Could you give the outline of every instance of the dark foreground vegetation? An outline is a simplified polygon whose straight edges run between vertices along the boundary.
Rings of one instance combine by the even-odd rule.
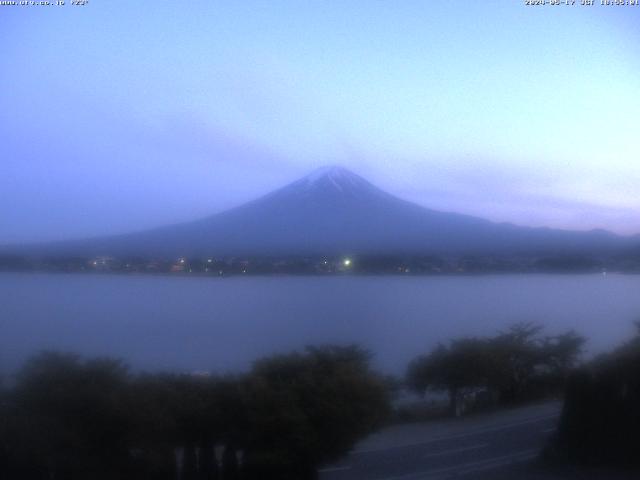
[[[557,437],[547,453],[553,460],[597,467],[610,466],[621,468],[640,468],[640,442],[637,435],[640,430],[640,322],[638,332],[633,339],[612,352],[597,358],[570,376],[568,384],[564,408]]]
[[[20,372],[0,389],[0,479],[53,480],[209,480],[262,479],[301,480],[317,478],[317,468],[346,454],[358,440],[392,418],[390,392],[399,386],[371,370],[369,354],[355,346],[324,346],[258,360],[247,374],[220,377],[204,374],[132,373],[122,362],[112,359],[84,359],[71,354],[46,352],[29,359]],[[633,439],[640,428],[640,334],[620,348],[585,365],[578,365],[585,339],[572,331],[549,337],[535,324],[518,324],[492,337],[456,339],[412,361],[407,371],[406,385],[422,395],[429,391],[447,392],[450,414],[458,416],[468,411],[526,402],[567,393],[558,433],[545,457],[566,463],[622,467],[640,466],[640,444]]]
[[[451,341],[448,345],[440,345],[429,354],[416,358],[410,365],[407,372],[407,384],[417,392],[423,394],[429,390],[448,392],[450,413],[459,417],[465,410],[501,405],[509,405],[555,395],[562,394],[567,378],[579,359],[585,339],[572,331],[553,336],[542,335],[542,327],[529,323],[513,325],[508,331],[486,338],[464,338]]]
[[[28,361],[11,387],[2,392],[0,411],[0,478],[14,480],[108,480],[148,479],[159,480],[306,479],[315,477],[317,465],[345,454],[357,439],[376,428],[388,413],[388,399],[383,382],[369,369],[369,355],[356,347],[331,347],[309,348],[305,352],[274,356],[258,361],[247,375],[221,378],[199,375],[146,374],[134,375],[119,361],[108,359],[85,360],[73,355],[45,352]]]

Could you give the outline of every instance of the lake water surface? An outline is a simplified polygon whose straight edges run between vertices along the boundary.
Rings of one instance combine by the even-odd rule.
[[[536,321],[546,326],[550,334],[572,328],[588,337],[590,352],[599,352],[627,339],[634,332],[633,321],[640,318],[640,276],[608,275],[514,275],[401,277],[397,276],[292,277],[235,277],[227,278],[62,274],[24,274],[0,273],[0,371],[12,371],[28,356],[42,349],[69,350],[85,354],[118,356],[135,368],[150,369],[236,371],[246,369],[257,356],[323,343],[357,343],[373,351],[375,366],[388,373],[402,373],[411,358],[455,336],[493,334],[517,321]]]

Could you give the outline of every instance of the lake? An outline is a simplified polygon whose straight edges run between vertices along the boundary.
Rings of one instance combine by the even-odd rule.
[[[42,349],[68,350],[89,355],[119,356],[135,369],[206,370],[222,372],[245,370],[259,356],[322,343],[358,343],[374,352],[374,365],[386,373],[401,374],[411,358],[455,336],[493,334],[518,321],[534,321],[545,325],[550,334],[573,328],[587,337],[591,354],[614,346],[634,333],[633,321],[640,318],[640,276],[607,275],[372,276],[295,277],[291,276],[223,278],[120,275],[0,273],[0,370],[12,371],[28,356]]]

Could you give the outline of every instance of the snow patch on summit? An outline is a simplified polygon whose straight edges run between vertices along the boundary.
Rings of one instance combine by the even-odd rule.
[[[329,166],[324,166],[317,169],[312,172],[305,177],[304,177],[308,182],[313,183],[323,178],[328,177],[332,178],[341,177],[355,176],[356,175],[342,167],[335,165],[327,165]]]
[[[302,199],[306,200],[311,199],[320,204],[325,203],[331,199],[335,200],[340,198],[357,199],[361,201],[367,201],[388,198],[387,194],[360,176],[343,167],[335,165],[329,165],[317,169],[307,175],[283,188],[266,196],[265,198],[278,198],[294,203]]]
[[[367,181],[357,175],[342,167],[334,165],[319,168],[302,179],[306,183],[307,187],[315,187],[321,185],[329,185],[341,192],[357,189],[369,189],[370,185]]]

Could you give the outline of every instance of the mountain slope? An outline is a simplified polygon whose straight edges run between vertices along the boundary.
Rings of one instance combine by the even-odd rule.
[[[48,245],[44,250],[51,254],[162,256],[166,257],[189,256],[296,255],[360,253],[411,254],[516,253],[564,252],[581,253],[607,253],[633,243],[632,239],[620,237],[605,231],[576,232],[500,224],[469,216],[432,210],[397,198],[379,189],[361,177],[341,167],[333,166],[323,168],[283,188],[237,208],[193,222],[160,228],[139,233]]]

